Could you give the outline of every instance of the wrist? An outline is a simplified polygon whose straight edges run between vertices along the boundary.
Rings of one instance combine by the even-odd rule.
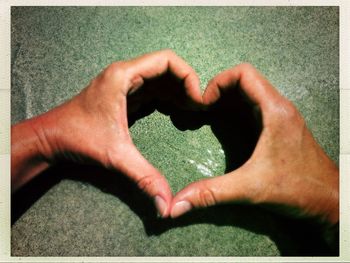
[[[11,131],[11,171],[12,191],[15,191],[38,174],[52,165],[66,148],[65,133],[69,134],[69,130],[64,133],[65,128],[62,126],[66,125],[65,116],[71,116],[69,115],[65,115],[67,103],[60,106],[48,112],[33,118],[24,121],[12,126]]]
[[[61,120],[64,109],[61,105],[43,114],[37,116],[33,118],[26,121],[29,128],[34,135],[35,139],[34,139],[38,156],[43,160],[50,164],[54,163],[59,153],[62,149],[62,131],[61,133],[62,125]]]
[[[37,126],[35,118],[33,119],[27,120],[12,126],[11,131],[11,187],[12,191],[15,191],[35,176],[50,166],[50,164],[46,158],[43,154],[41,149],[42,141],[38,135],[37,128],[33,128]]]
[[[63,160],[78,161],[74,158],[80,154],[77,154],[84,145],[79,142],[75,132],[88,122],[83,118],[76,117],[78,116],[82,116],[82,110],[80,105],[73,100],[69,100],[55,108],[37,117],[32,120],[32,127],[35,131],[37,135],[39,143],[38,147],[40,154],[48,163],[52,164]]]

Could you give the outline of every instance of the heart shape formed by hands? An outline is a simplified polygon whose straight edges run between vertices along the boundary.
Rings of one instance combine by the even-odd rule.
[[[195,72],[170,50],[167,71],[174,78],[162,85],[162,78],[158,79],[158,85],[150,85],[151,89],[147,88],[147,83],[143,82],[144,86],[144,94],[149,94],[167,104],[171,103],[176,107],[186,110],[206,110],[207,117],[211,122],[218,119],[234,122],[238,116],[239,124],[245,124],[247,136],[241,136],[241,140],[249,138],[245,148],[241,149],[243,158],[233,165],[231,171],[224,175],[192,183],[176,194],[169,205],[168,200],[156,194],[155,201],[158,210],[163,217],[177,217],[194,208],[211,206],[220,203],[243,201],[261,204],[272,204],[279,209],[286,209],[288,213],[294,216],[309,216],[322,215],[327,221],[336,222],[338,217],[337,194],[337,176],[329,176],[337,173],[337,168],[317,144],[306,127],[302,117],[293,104],[284,97],[250,64],[242,64],[218,74],[208,84],[202,97],[200,97],[199,81]],[[138,184],[143,190],[151,185],[160,186],[147,179]],[[315,204],[314,200],[316,196],[333,208],[327,209],[319,203]],[[331,189],[332,195],[323,195],[320,186]],[[146,96],[141,93],[138,102],[142,101]],[[298,195],[299,191],[305,191],[305,196]],[[305,160],[309,161],[309,167],[304,166]],[[320,167],[320,160],[322,160],[322,171]],[[216,118],[223,115],[227,118]],[[304,179],[309,183],[301,183]],[[217,131],[221,132],[219,124]],[[132,99],[128,100],[132,106]]]
[[[156,110],[161,113],[169,116],[173,124],[180,130],[192,130],[197,129],[205,125],[209,125],[212,131],[221,144],[225,153],[226,165],[226,171],[229,172],[238,168],[251,156],[261,131],[261,115],[258,109],[254,107],[250,101],[238,87],[234,87],[221,91],[224,93],[220,97],[214,104],[207,107],[200,105],[192,105],[191,100],[185,92],[185,88],[182,83],[173,74],[166,74],[162,76],[145,82],[142,88],[128,97],[128,104],[132,110],[129,110],[128,118],[129,126],[133,125],[135,121],[148,115]],[[132,102],[144,102],[135,107]],[[148,130],[148,134],[154,132]],[[203,171],[206,167],[201,166]],[[147,100],[143,99],[148,96]],[[191,104],[188,105],[188,100]]]
[[[153,198],[160,215],[164,217],[177,217],[194,208],[210,206],[216,204],[237,201],[247,201],[257,204],[282,204],[289,207],[295,207],[308,215],[321,215],[332,223],[338,221],[338,169],[316,142],[307,128],[303,119],[293,104],[280,94],[254,67],[248,64],[241,64],[217,75],[208,84],[202,96],[200,89],[199,80],[194,70],[183,60],[170,50],[165,50],[147,54],[131,60],[117,62],[110,65],[79,94],[69,101],[31,121],[31,127],[40,138],[40,157],[50,163],[62,158],[79,162],[96,162],[104,167],[121,172],[131,179],[149,196]],[[248,127],[247,132],[253,140],[243,151],[244,158],[232,166],[233,170],[224,175],[191,183],[174,196],[165,177],[144,158],[133,143],[128,129],[130,122],[142,116],[142,109],[155,100],[165,105],[184,111],[197,111],[213,122],[218,120],[217,116],[222,115],[227,122],[237,117]],[[22,177],[13,176],[17,188],[39,170],[45,168],[48,164],[42,164],[39,168],[34,166]],[[16,169],[20,175],[22,170],[28,171],[28,165]],[[20,136],[13,132],[13,138]],[[17,163],[12,162],[14,168]]]

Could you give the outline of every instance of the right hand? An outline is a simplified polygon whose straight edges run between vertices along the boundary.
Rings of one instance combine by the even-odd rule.
[[[289,208],[283,212],[290,212],[295,216],[317,216],[333,225],[339,221],[339,171],[337,167],[316,142],[311,133],[307,128],[304,120],[294,105],[279,93],[254,67],[248,64],[242,64],[221,73],[210,81],[203,96],[203,103],[208,106],[214,105],[227,89],[241,89],[253,103],[262,111],[263,129],[255,149],[249,160],[238,169],[221,176],[192,183],[176,194],[172,202],[171,217],[177,217],[195,208],[211,206],[216,204],[243,201],[247,201],[253,204],[265,204]],[[294,214],[296,208],[299,214]]]

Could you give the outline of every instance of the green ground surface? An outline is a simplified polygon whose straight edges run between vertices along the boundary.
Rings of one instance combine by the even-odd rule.
[[[254,64],[280,91],[297,105],[316,139],[334,161],[338,163],[339,141],[339,73],[338,8],[334,7],[162,7],[64,7],[13,7],[11,11],[11,59],[12,78],[11,101],[12,123],[43,113],[76,94],[107,65],[113,61],[126,59],[155,50],[170,48],[182,57],[198,72],[203,90],[208,80],[221,71],[244,61]],[[63,165],[47,171],[12,200],[12,206],[29,208],[12,226],[11,255],[20,256],[264,256],[322,254],[322,245],[313,240],[311,230],[258,208],[240,205],[229,205],[195,212],[177,220],[160,220],[155,217],[152,204],[121,176],[97,168]],[[134,142],[147,159],[164,173],[174,193],[192,181],[221,174],[230,168],[228,164],[239,158],[241,149],[227,150],[226,140],[219,136],[213,125],[205,124],[192,129],[175,126],[172,117],[156,111],[132,124],[131,131]],[[239,122],[231,124],[223,118],[236,140],[240,140]]]

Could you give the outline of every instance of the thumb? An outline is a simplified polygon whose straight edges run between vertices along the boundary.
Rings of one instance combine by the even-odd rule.
[[[246,174],[243,167],[235,171],[224,175],[209,179],[202,180],[192,183],[177,193],[172,202],[170,217],[175,218],[195,208],[207,207],[222,203],[227,203],[237,201],[250,201],[254,192],[255,186],[251,177]]]
[[[116,169],[124,174],[137,184],[138,187],[150,197],[154,200],[154,202],[159,214],[163,217],[168,217],[170,213],[170,207],[171,201],[173,196],[167,181],[165,177],[151,164],[145,159],[133,144],[128,144],[123,146],[120,150],[121,154],[116,154],[113,162]]]

